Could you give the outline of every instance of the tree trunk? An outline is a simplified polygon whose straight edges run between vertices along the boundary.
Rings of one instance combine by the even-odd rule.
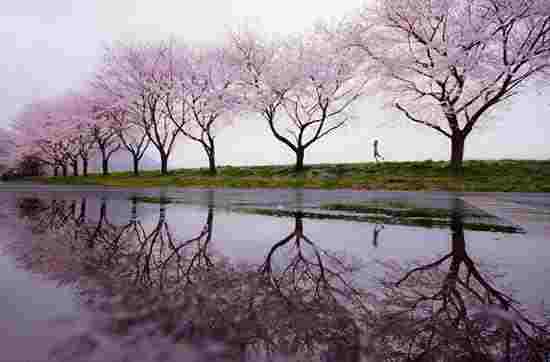
[[[295,171],[298,172],[302,172],[304,169],[304,163],[305,149],[301,148],[298,148],[296,151],[296,158]]]
[[[68,168],[66,164],[64,164],[60,167],[62,167],[62,173],[63,177],[67,177],[68,175]]]
[[[160,154],[161,158],[161,174],[164,175],[168,174],[168,155],[164,154],[166,153],[162,153]]]
[[[104,157],[102,159],[102,174],[105,176],[109,175],[108,158]]]
[[[56,166],[54,167],[53,168],[53,174],[56,178],[59,174],[59,168],[60,167]]]
[[[138,154],[132,154],[133,158],[133,172],[135,176],[138,176],[139,174],[139,159],[137,155]]]
[[[463,172],[463,163],[464,153],[465,137],[460,134],[456,134],[451,137],[451,155],[450,166],[453,174],[457,175],[461,175]]]
[[[211,175],[216,175],[217,173],[214,150],[213,149],[209,152],[208,153],[209,167],[209,171]]]
[[[78,161],[76,160],[72,162],[73,176],[79,176]]]
[[[88,158],[86,157],[82,157],[82,161],[83,173],[84,176],[88,176]]]

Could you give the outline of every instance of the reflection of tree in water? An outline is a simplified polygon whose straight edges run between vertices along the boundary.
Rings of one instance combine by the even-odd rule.
[[[373,230],[373,234],[372,243],[375,248],[377,248],[379,243],[379,239],[380,233],[384,228],[384,225],[382,224],[375,224]]]
[[[29,269],[46,274],[62,283],[72,283],[86,274],[86,270],[93,270],[97,268],[96,262],[99,258],[105,266],[110,260],[108,253],[124,234],[125,228],[113,225],[107,218],[107,201],[104,197],[98,201],[99,210],[96,222],[88,217],[88,199],[84,197],[78,200],[58,199],[46,200],[31,198],[18,200],[18,213],[28,221],[35,236],[13,245],[18,255],[24,255],[17,260]],[[94,253],[102,257],[93,257]],[[35,210],[42,210],[38,214]]]
[[[80,269],[81,279],[77,281],[83,297],[90,302],[89,307],[97,310],[108,311],[110,332],[116,335],[129,335],[142,332],[141,325],[155,323],[157,331],[176,342],[200,345],[205,341],[223,341],[227,347],[224,351],[235,359],[242,360],[254,353],[307,354],[311,356],[322,353],[327,361],[355,361],[358,357],[359,329],[347,301],[356,298],[355,303],[359,306],[359,291],[353,288],[345,275],[352,275],[356,266],[346,263],[345,259],[322,250],[304,235],[302,217],[298,214],[295,220],[294,239],[286,245],[277,242],[262,265],[238,264],[234,265],[211,249],[212,232],[214,217],[212,204],[208,209],[205,223],[196,236],[188,240],[175,240],[168,226],[165,205],[160,203],[158,221],[148,232],[134,215],[128,224],[118,227],[116,232],[102,232],[96,228],[90,233],[85,234],[81,232],[62,233],[65,237],[82,236],[80,241],[71,240],[70,245],[80,245],[80,261],[88,266]],[[277,254],[292,245],[290,252],[297,254],[281,261],[289,264],[281,269],[273,265]],[[74,228],[85,228],[81,223],[66,223]],[[91,234],[96,237],[91,248],[88,238]],[[73,261],[65,260],[69,270]],[[323,352],[324,346],[330,346],[328,352]],[[57,243],[66,241],[57,239],[50,241]],[[107,225],[105,221],[93,225]]]
[[[178,248],[160,258],[160,254],[154,256],[163,262],[162,273],[153,273],[151,268],[146,270],[155,284],[141,285],[139,289],[130,287],[121,299],[125,309],[135,311],[126,318],[117,318],[113,325],[119,333],[128,334],[129,327],[135,324],[135,315],[155,322],[164,333],[173,337],[175,341],[185,341],[200,344],[204,341],[222,340],[229,349],[225,351],[240,360],[259,348],[264,353],[300,354],[305,353],[321,353],[321,346],[330,345],[330,353],[324,353],[327,357],[332,355],[338,358],[326,360],[356,361],[358,357],[358,329],[350,312],[344,306],[342,301],[357,293],[339,273],[352,273],[352,268],[316,247],[308,238],[308,244],[316,251],[312,261],[303,246],[297,245],[297,257],[289,260],[293,266],[276,271],[271,264],[277,251],[284,247],[280,242],[275,245],[258,271],[258,266],[244,264],[234,265],[219,256],[209,248],[213,218],[213,209],[209,208],[206,225],[197,238],[178,243]],[[291,233],[299,239],[304,237],[302,219],[297,215],[295,232]],[[120,283],[129,286],[123,279]],[[139,263],[142,257],[134,259]]]
[[[207,250],[211,240],[213,219],[213,209],[209,208],[204,226],[198,231],[196,236],[187,240],[175,240],[166,216],[166,207],[165,203],[159,203],[159,218],[156,224],[150,231],[146,232],[140,221],[133,221],[134,227],[139,228],[139,232],[135,232],[135,243],[132,249],[127,251],[125,255],[131,255],[131,264],[126,264],[128,276],[132,275],[132,284],[146,289],[156,287],[161,291],[164,286],[174,280],[180,281],[185,278],[187,282],[192,283],[191,270],[196,268],[200,269],[208,267],[213,264]]]
[[[310,350],[319,349],[321,345],[326,345],[330,349],[322,354],[330,361],[358,361],[360,357],[359,345],[360,329],[355,318],[365,311],[364,299],[366,296],[362,290],[353,285],[352,278],[362,267],[360,262],[341,254],[336,254],[320,248],[304,233],[303,216],[300,211],[295,214],[294,228],[287,236],[273,245],[268,252],[264,262],[259,269],[265,283],[263,287],[270,292],[273,299],[269,309],[279,309],[280,314],[270,323],[294,338],[293,344],[308,346]],[[292,328],[285,327],[287,322]]]
[[[76,200],[59,200],[55,199],[49,200],[43,200],[39,198],[25,198],[17,200],[18,214],[19,218],[27,218],[31,221],[35,232],[55,231],[63,228],[70,219],[73,218],[76,210]]]
[[[495,360],[499,356],[523,354],[526,360],[539,360],[548,326],[532,317],[507,295],[495,287],[496,274],[473,259],[467,252],[460,215],[453,217],[451,251],[437,260],[409,268],[395,263],[384,263],[389,272],[376,289],[366,290],[355,285],[354,281],[363,266],[359,260],[322,249],[305,233],[302,213],[296,213],[291,232],[267,250],[263,261],[258,264],[232,263],[213,249],[212,236],[214,218],[213,205],[209,204],[205,221],[190,240],[177,240],[170,230],[164,202],[158,205],[159,216],[150,227],[137,218],[137,199],[130,201],[131,216],[127,224],[114,227],[107,219],[107,202],[100,201],[99,216],[95,222],[86,213],[86,200],[74,212],[72,202],[56,203],[55,212],[45,205],[31,205],[24,211],[33,225],[46,225],[42,220],[55,218],[52,213],[59,212],[64,225],[57,221],[50,224],[57,232],[46,233],[48,238],[32,242],[33,248],[20,251],[21,259],[34,261],[29,266],[56,279],[74,282],[91,309],[104,316],[108,322],[88,331],[87,338],[96,340],[97,354],[101,352],[98,336],[127,336],[122,340],[128,360],[138,359],[138,345],[152,345],[159,337],[173,347],[161,349],[165,358],[180,346],[191,346],[203,360],[265,360],[275,353],[293,357],[297,360],[336,361],[360,361],[362,354],[370,354],[372,360],[405,361],[437,361]],[[224,347],[212,352],[212,342],[223,342]],[[60,350],[71,348],[72,340]]]
[[[495,282],[498,275],[495,270],[474,261],[467,251],[461,214],[457,213],[452,216],[451,231],[451,251],[433,262],[415,262],[410,268],[394,263],[382,263],[387,269],[386,277],[380,281],[378,293],[380,302],[376,317],[369,320],[370,334],[374,337],[372,341],[380,359],[389,359],[423,361],[492,361],[496,360],[511,361],[542,361],[544,349],[549,347],[548,333],[549,329],[548,319],[541,315],[535,316],[531,314],[508,294],[497,289]]]

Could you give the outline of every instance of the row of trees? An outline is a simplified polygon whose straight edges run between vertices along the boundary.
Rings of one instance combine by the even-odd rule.
[[[177,141],[181,138],[200,143],[207,156],[211,173],[216,174],[216,136],[221,128],[246,115],[263,119],[274,137],[294,153],[296,171],[303,170],[305,153],[315,142],[328,136],[353,118],[354,105],[368,93],[381,92],[392,108],[414,123],[428,127],[451,140],[451,169],[461,172],[466,137],[501,104],[510,100],[524,89],[546,79],[550,64],[550,0],[378,0],[372,8],[364,8],[333,26],[320,25],[298,36],[275,39],[252,32],[232,33],[223,46],[195,46],[175,40],[148,43],[118,44],[106,50],[101,64],[86,87],[55,98],[34,101],[19,114],[13,125],[18,155],[38,157],[46,164],[66,175],[70,166],[77,175],[80,162],[86,176],[89,157],[98,152],[103,160],[103,174],[108,173],[108,160],[114,152],[124,148],[132,155],[135,174],[139,173],[139,161],[151,145],[158,152],[162,173],[168,173],[168,163]]]

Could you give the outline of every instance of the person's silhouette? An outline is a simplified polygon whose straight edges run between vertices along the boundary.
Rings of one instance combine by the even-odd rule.
[[[374,157],[376,162],[378,163],[380,158],[381,159],[384,160],[384,158],[380,153],[378,148],[379,142],[377,139],[375,139],[373,144],[374,152]]]

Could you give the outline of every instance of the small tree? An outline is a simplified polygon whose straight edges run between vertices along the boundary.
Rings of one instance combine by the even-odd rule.
[[[86,95],[82,92],[69,92],[52,100],[54,107],[48,117],[53,120],[52,126],[56,133],[57,144],[63,153],[73,169],[73,175],[77,176],[79,173],[79,165],[82,161],[82,171],[84,176],[88,176],[88,170],[89,160],[95,149],[95,141],[91,132],[91,125],[95,122],[93,113],[93,109]]]
[[[546,73],[550,65],[550,0],[459,0],[455,1],[407,0],[378,0],[374,8],[363,11],[346,30],[350,46],[356,46],[366,51],[377,66],[381,89],[387,93],[391,102],[410,122],[428,127],[449,139],[451,144],[450,167],[457,173],[461,173],[466,137],[502,103],[521,93],[533,81]]]
[[[92,127],[91,132],[101,156],[102,162],[102,173],[104,176],[109,174],[109,161],[112,155],[120,149],[121,147],[116,131],[109,126],[102,126],[97,124]]]
[[[116,105],[116,101],[110,95],[92,88],[83,99],[88,119],[87,124],[91,138],[97,147],[101,156],[102,172],[104,176],[109,174],[109,161],[112,155],[122,147],[118,137],[116,122],[117,116],[120,111]]]
[[[132,158],[133,171],[134,175],[139,176],[139,163],[145,154],[151,143],[145,132],[140,127],[136,126],[135,122],[129,121],[129,117],[133,116],[124,111],[120,111],[113,115],[114,119],[113,126],[121,143],[130,154]],[[143,109],[142,117],[147,112]]]
[[[44,175],[44,163],[41,158],[36,155],[26,155],[18,162],[16,168],[19,176],[40,176]]]
[[[22,161],[26,156],[39,157],[44,164],[52,166],[55,175],[60,167],[64,176],[68,176],[68,168],[69,156],[73,150],[70,141],[67,137],[66,129],[60,125],[59,119],[58,104],[55,99],[47,99],[34,102],[27,105],[16,117],[12,125],[15,142],[16,158]]]
[[[67,98],[67,110],[72,132],[71,139],[76,148],[76,155],[82,162],[82,173],[84,176],[88,176],[89,163],[90,157],[92,157],[97,149],[94,137],[92,131],[92,125],[95,121],[94,118],[93,109],[91,106],[90,101],[84,93],[72,94]]]
[[[0,128],[0,171],[5,168],[10,164],[13,158],[15,149],[15,141],[13,132],[9,130],[4,129]]]
[[[83,176],[88,176],[89,165],[89,161],[92,154],[95,150],[95,145],[91,133],[89,129],[85,129],[80,133],[78,134],[76,139],[77,145],[77,151],[80,158],[82,162],[82,172]]]

